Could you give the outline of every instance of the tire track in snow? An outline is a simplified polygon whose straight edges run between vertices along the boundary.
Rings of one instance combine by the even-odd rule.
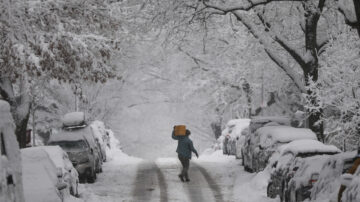
[[[194,202],[204,201],[211,202],[209,201],[220,202],[224,202],[220,187],[217,184],[206,170],[206,169],[202,167],[195,163],[193,163],[193,166],[190,166],[189,174],[190,178],[191,181],[187,183],[184,183],[184,188],[185,186],[187,190],[191,201]]]
[[[197,164],[195,164],[196,166],[200,171],[204,177],[210,187],[212,191],[216,202],[223,202],[224,200],[221,191],[220,187],[219,187],[215,181],[210,175],[207,171],[206,169],[201,166]]]
[[[160,199],[160,202],[166,202],[168,201],[167,196],[167,187],[164,176],[154,162],[147,162],[140,164],[137,173],[135,184],[135,186],[133,190],[133,199],[136,201],[159,201],[158,198]],[[158,196],[156,192],[159,191],[160,195]]]

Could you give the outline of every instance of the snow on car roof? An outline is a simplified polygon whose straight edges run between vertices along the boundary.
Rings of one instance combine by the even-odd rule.
[[[230,134],[231,137],[234,138],[237,136],[240,136],[242,131],[248,127],[250,122],[250,119],[235,119],[239,121],[236,121],[234,126]]]
[[[234,126],[238,124],[247,124],[247,126],[250,122],[250,119],[231,119],[233,120],[229,120],[227,124],[228,127]]]
[[[275,122],[280,123],[286,125],[290,125],[290,121],[291,122],[289,117],[285,117],[269,116],[265,116],[263,117],[255,117],[251,119],[251,123],[258,123],[271,122]]]
[[[82,125],[85,121],[85,116],[84,112],[73,112],[65,114],[62,121],[64,126],[73,126]]]
[[[310,129],[304,128],[296,128],[287,126],[283,126],[279,125],[281,126],[266,126],[258,129],[256,132],[260,137],[260,145],[265,147],[273,144],[278,142],[283,143],[291,142],[292,141],[302,139],[308,139],[317,140],[317,138],[314,132],[313,133]]]
[[[56,167],[64,168],[65,167],[63,158],[64,152],[61,148],[62,147],[55,145],[57,146],[42,146],[38,147],[40,148],[46,152],[51,158]]]
[[[295,140],[287,144],[283,145],[278,148],[281,154],[281,155],[285,155],[289,153],[294,154],[292,155],[296,156],[299,154],[314,153],[338,153],[342,152],[335,146],[331,145],[326,145],[316,140],[306,139],[302,139],[304,140]]]
[[[39,147],[31,147],[29,148],[21,149],[22,161],[33,161],[42,160],[48,158],[49,158],[48,154],[42,149]]]
[[[38,147],[29,148],[21,149],[22,167],[22,175],[24,191],[24,195],[27,202],[51,201],[56,202],[61,202],[58,191],[56,189],[57,178],[56,173],[56,168],[47,153],[42,149]]]

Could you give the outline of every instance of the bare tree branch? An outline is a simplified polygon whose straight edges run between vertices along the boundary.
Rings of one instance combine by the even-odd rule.
[[[221,7],[217,5],[213,5],[209,4],[204,0],[202,0],[202,1],[205,6],[205,7],[210,8],[221,11],[226,14],[227,13],[241,10],[244,11],[248,11],[257,6],[267,4],[271,2],[289,1],[296,2],[300,2],[304,0],[249,0],[244,3],[241,4],[241,5],[229,7]]]
[[[257,29],[251,21],[251,20],[246,17],[245,15],[240,12],[236,11],[237,12],[232,12],[236,17],[236,18],[244,24],[252,34],[255,38],[259,39],[260,43],[263,44],[265,50],[269,57],[287,74],[292,80],[299,89],[302,92],[306,92],[306,90],[303,81],[301,80],[301,76],[291,68],[289,66],[286,62],[284,62],[282,58],[272,49],[272,45],[270,44],[271,38],[265,35]]]

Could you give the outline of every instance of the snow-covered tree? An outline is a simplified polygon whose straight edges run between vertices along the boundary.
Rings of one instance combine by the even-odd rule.
[[[187,32],[182,30],[191,30],[197,22],[208,26],[211,22],[223,25],[224,20],[215,16],[231,16],[238,22],[231,22],[237,27],[241,27],[240,24],[248,30],[263,46],[264,50],[269,57],[292,81],[297,87],[300,93],[307,94],[306,97],[313,106],[319,106],[315,95],[308,86],[312,83],[317,82],[319,77],[319,57],[324,51],[326,45],[333,34],[338,34],[332,28],[339,20],[337,2],[321,0],[299,0],[295,1],[261,0],[221,1],[214,0],[198,1],[194,1],[182,0],[184,1],[169,2],[159,1],[162,6],[160,13],[169,13],[156,16],[161,19],[170,19],[168,26],[172,27],[173,32],[178,37]],[[323,134],[322,110],[308,110],[309,127],[318,134],[318,139],[324,140]]]
[[[108,78],[116,78],[115,67],[111,62],[111,57],[116,46],[120,43],[116,34],[120,26],[119,20],[111,15],[110,5],[106,2],[92,0],[78,1],[32,1],[6,0],[0,2],[0,36],[1,40],[0,51],[0,91],[2,98],[9,102],[16,126],[16,134],[21,148],[25,146],[25,133],[29,117],[31,101],[30,86],[40,77],[47,77],[44,79],[56,79],[63,82],[73,82],[83,80],[94,82],[105,82]]]

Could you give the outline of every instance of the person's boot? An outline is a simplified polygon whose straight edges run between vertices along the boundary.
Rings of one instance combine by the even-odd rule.
[[[190,179],[188,178],[185,179],[186,182],[190,182]]]
[[[184,178],[180,173],[178,176],[182,182],[184,182]]]

